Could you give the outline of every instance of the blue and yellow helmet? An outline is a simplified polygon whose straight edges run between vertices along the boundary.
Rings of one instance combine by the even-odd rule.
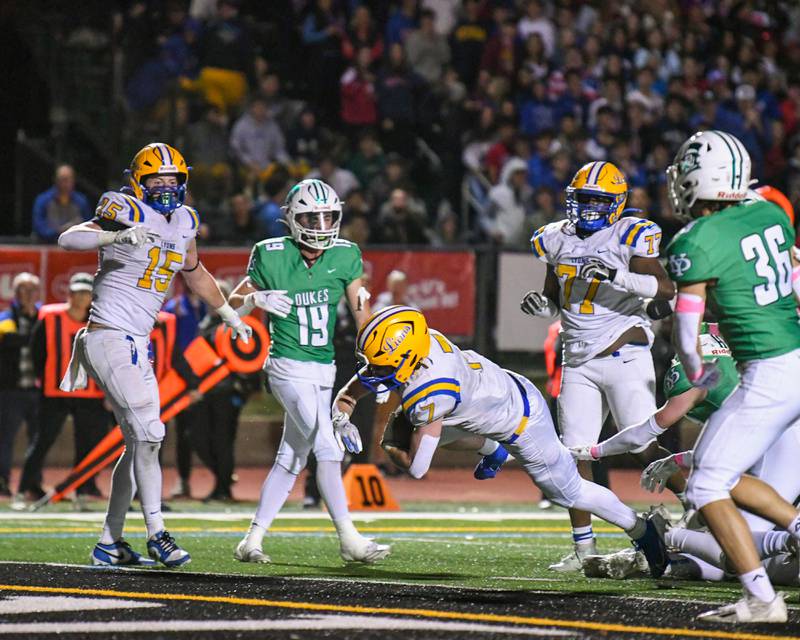
[[[364,365],[357,374],[359,381],[367,388],[376,392],[381,386],[387,389],[393,389],[405,383],[419,364],[430,353],[430,336],[426,319],[420,311],[411,307],[400,305],[392,305],[374,313],[359,330],[356,340],[356,355]]]
[[[130,188],[135,196],[162,214],[169,214],[184,203],[185,199],[189,175],[189,169],[184,158],[181,153],[169,145],[162,143],[155,142],[149,144],[136,153],[126,174]],[[178,182],[178,186],[170,187],[163,186],[149,191],[144,184],[147,179],[155,176],[175,176]]]
[[[581,231],[592,233],[611,225],[619,219],[627,201],[628,187],[624,174],[611,162],[595,161],[582,166],[566,189],[566,202],[567,216]]]

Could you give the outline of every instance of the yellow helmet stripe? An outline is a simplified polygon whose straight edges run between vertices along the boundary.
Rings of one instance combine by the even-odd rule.
[[[142,209],[136,200],[136,199],[126,194],[121,194],[131,206],[131,210],[129,214],[129,220],[135,223],[140,223],[144,221],[144,214]]]
[[[418,403],[433,395],[448,395],[455,398],[457,403],[461,401],[460,394],[460,385],[455,379],[440,378],[424,384],[405,396],[403,403],[403,411],[410,411]]]

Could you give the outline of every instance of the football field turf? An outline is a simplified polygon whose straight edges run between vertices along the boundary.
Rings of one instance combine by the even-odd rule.
[[[178,570],[114,570],[85,568],[100,525],[101,513],[55,512],[26,514],[0,512],[0,632],[38,635],[56,631],[129,637],[131,633],[182,634],[197,637],[223,637],[270,632],[270,637],[445,637],[522,636],[588,638],[685,637],[751,639],[770,637],[800,637],[799,590],[789,590],[790,622],[784,625],[745,625],[734,629],[693,622],[693,616],[713,604],[735,600],[740,592],[737,584],[642,579],[604,580],[548,572],[547,565],[558,560],[570,546],[569,524],[563,509],[545,512],[468,508],[448,512],[446,506],[411,505],[397,514],[355,514],[360,531],[394,547],[391,557],[373,566],[345,564],[339,558],[336,536],[324,513],[288,511],[278,518],[263,547],[273,560],[267,566],[234,562],[231,552],[249,524],[249,508],[238,505],[224,512],[167,513],[168,530],[192,555],[192,564]],[[629,547],[629,539],[616,528],[595,522],[602,552]],[[132,513],[126,536],[138,551],[144,552],[144,530],[140,515]],[[47,598],[61,598],[74,612],[47,609]],[[99,600],[101,604],[87,613],[80,607]]]

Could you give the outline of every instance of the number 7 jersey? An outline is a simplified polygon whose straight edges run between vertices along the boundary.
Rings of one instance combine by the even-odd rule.
[[[643,327],[651,340],[650,323],[643,310],[643,300],[637,295],[607,281],[585,280],[578,277],[581,269],[587,262],[598,261],[612,268],[628,270],[631,257],[658,258],[661,232],[657,224],[641,218],[623,217],[615,223],[584,238],[577,235],[574,224],[566,219],[543,226],[532,234],[531,247],[536,257],[552,266],[559,281],[564,361],[567,366],[579,366],[606,349],[625,331],[635,326]]]
[[[769,202],[756,202],[731,207],[691,222],[678,233],[667,248],[669,275],[679,285],[708,281],[707,300],[719,323],[720,329],[737,362],[774,357],[800,348],[800,328],[791,280],[792,270],[790,252],[795,240],[795,233],[787,216],[779,207]]]
[[[298,361],[331,364],[334,359],[333,335],[336,322],[337,306],[348,285],[363,274],[362,258],[359,246],[344,240],[336,240],[334,246],[325,250],[312,266],[307,266],[296,242],[290,237],[279,237],[260,241],[252,250],[247,274],[254,287],[261,290],[286,290],[293,303],[291,311],[287,318],[270,315],[270,358],[286,358]]]

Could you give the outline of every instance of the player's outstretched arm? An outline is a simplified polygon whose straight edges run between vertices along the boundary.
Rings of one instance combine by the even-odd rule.
[[[704,400],[707,393],[705,389],[694,387],[683,393],[669,399],[666,404],[648,419],[638,424],[627,427],[608,439],[595,445],[586,445],[570,447],[570,451],[576,460],[595,460],[605,457],[624,454],[641,448],[662,434],[669,428],[680,421],[690,410]]]
[[[542,292],[534,291],[530,291],[526,293],[521,302],[520,307],[523,312],[532,316],[548,318],[553,318],[559,314],[559,281],[552,266],[548,265],[547,272]]]
[[[356,330],[360,329],[366,321],[371,316],[371,309],[369,301],[371,296],[364,286],[362,278],[357,278],[349,283],[346,289],[346,296],[348,304],[356,320]]]
[[[142,226],[132,227],[117,231],[106,231],[94,222],[89,221],[72,226],[61,234],[58,239],[58,243],[61,248],[69,251],[90,250],[113,244],[126,244],[137,246],[158,236]]]
[[[707,282],[698,282],[679,285],[675,313],[675,321],[673,329],[673,341],[680,360],[689,379],[695,386],[705,386],[709,389],[713,384],[705,385],[704,380],[705,374],[713,373],[716,368],[713,362],[704,364],[699,347],[699,331],[705,310],[706,290]]]
[[[675,286],[658,258],[652,257],[633,256],[629,262],[630,272],[629,276],[651,276],[655,278],[656,282],[656,290],[655,294],[647,297],[664,300],[670,300],[674,298],[676,293]]]
[[[247,343],[252,333],[252,329],[242,320],[234,309],[229,305],[221,291],[217,282],[207,270],[200,260],[197,251],[196,243],[193,239],[188,248],[182,274],[188,287],[209,306],[214,309],[228,327],[232,329],[234,337]]]

